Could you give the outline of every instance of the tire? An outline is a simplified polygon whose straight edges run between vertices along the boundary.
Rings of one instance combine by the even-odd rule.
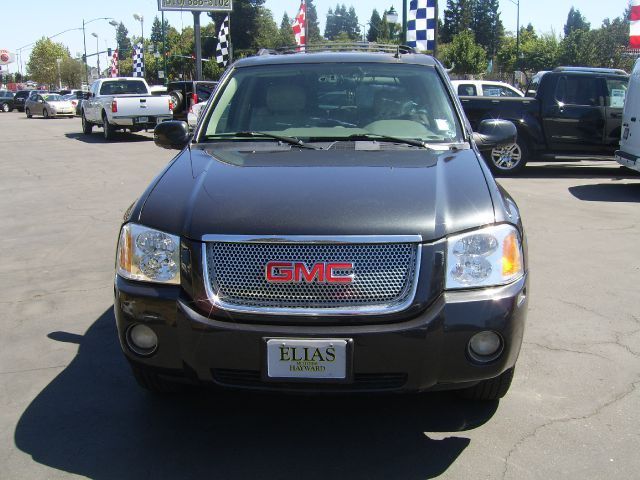
[[[109,124],[107,116],[104,112],[102,117],[103,121],[103,130],[104,138],[106,141],[110,141],[114,139],[115,135],[115,129]]]
[[[139,386],[151,392],[158,394],[163,394],[176,392],[180,390],[180,384],[174,383],[161,378],[157,373],[140,366],[131,364],[132,373]]]
[[[93,125],[92,123],[86,120],[84,112],[82,112],[82,118],[81,116],[82,124],[82,130],[85,135],[88,135],[92,133]]]
[[[169,93],[173,103],[173,112],[174,114],[179,113],[183,110],[185,106],[184,103],[184,96],[181,91],[175,90]]]
[[[498,147],[494,148],[489,152],[485,152],[485,160],[495,176],[504,176],[515,175],[521,172],[530,158],[530,149],[528,145],[525,141],[518,139],[516,143],[503,147]]]
[[[7,103],[3,103],[1,107],[1,110],[6,113],[6,112],[10,112],[11,110],[8,104]]]
[[[500,376],[490,379],[482,381],[476,385],[459,391],[459,394],[464,398],[473,400],[486,401],[497,400],[505,396],[509,389],[514,375],[514,367],[502,373]]]
[[[43,110],[43,117],[44,119],[48,119],[50,118],[48,110],[46,108],[44,109]]]
[[[25,111],[27,118],[32,118],[32,115],[29,108],[26,108]]]

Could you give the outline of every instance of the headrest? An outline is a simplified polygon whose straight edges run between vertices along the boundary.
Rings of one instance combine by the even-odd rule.
[[[276,112],[289,112],[300,111],[304,109],[306,105],[306,94],[304,89],[297,85],[272,84],[267,87],[266,98],[266,104],[269,111]]]

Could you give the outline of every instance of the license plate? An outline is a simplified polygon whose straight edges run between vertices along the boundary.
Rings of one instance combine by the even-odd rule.
[[[268,339],[267,344],[267,377],[272,378],[346,379],[347,351],[347,340],[341,339]]]
[[[138,117],[137,122],[140,123],[148,123],[149,120],[148,117]]]

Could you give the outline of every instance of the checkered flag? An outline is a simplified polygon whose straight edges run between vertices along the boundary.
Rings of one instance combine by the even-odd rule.
[[[306,7],[305,0],[302,0],[299,11],[292,26],[293,31],[298,51],[303,51],[306,44]]]
[[[436,0],[411,0],[407,24],[407,45],[414,48],[419,51],[434,51],[435,47],[435,37],[436,19],[435,14]]]
[[[111,61],[110,75],[113,79],[114,78],[119,76],[118,53],[118,49],[114,49]]]
[[[229,36],[230,32],[229,25],[229,15],[227,15],[224,20],[219,31],[218,38],[218,43],[216,47],[216,60],[218,65],[225,68],[229,60]]]
[[[133,56],[133,71],[132,76],[137,77],[144,77],[145,75],[144,54],[144,50],[142,42],[140,42],[134,47]]]

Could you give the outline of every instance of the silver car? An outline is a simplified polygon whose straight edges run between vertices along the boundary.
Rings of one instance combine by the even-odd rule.
[[[70,118],[73,118],[75,114],[75,108],[69,100],[65,100],[61,95],[49,93],[38,93],[40,94],[30,95],[25,102],[25,112],[28,118],[30,118],[34,115],[41,115],[45,118],[60,116],[66,116]]]

